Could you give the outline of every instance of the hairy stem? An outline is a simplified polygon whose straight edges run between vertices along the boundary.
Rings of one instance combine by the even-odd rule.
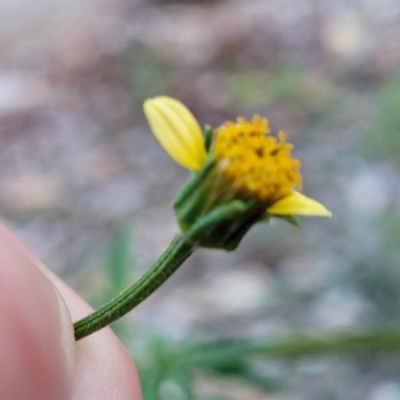
[[[141,278],[115,298],[88,316],[74,323],[75,339],[79,340],[93,333],[115,321],[124,315],[144,300],[166,281],[193,252],[194,248],[193,244],[187,241],[182,235],[178,234],[174,238],[168,247],[148,270],[144,274]]]

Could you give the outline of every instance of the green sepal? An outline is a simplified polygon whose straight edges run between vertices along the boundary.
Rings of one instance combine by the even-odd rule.
[[[193,193],[206,178],[214,166],[215,162],[215,157],[209,157],[201,169],[201,170],[193,174],[183,187],[178,191],[176,195],[172,205],[175,210],[183,205]]]
[[[213,142],[214,134],[213,128],[209,125],[206,125],[204,131],[204,144],[207,152],[208,154],[210,150]]]
[[[189,240],[202,247],[215,248],[223,249],[229,251],[236,249],[240,242],[248,231],[255,223],[259,221],[259,216],[254,216],[252,210],[253,206],[253,202],[246,203],[239,200],[234,200],[229,203],[215,208],[197,220],[186,233]]]
[[[231,251],[236,248],[244,236],[253,224],[261,220],[264,210],[260,210],[253,200],[242,201],[235,198],[234,194],[220,189],[223,182],[215,180],[219,173],[215,170],[215,157],[210,157],[201,170],[194,174],[178,193],[174,201],[173,206],[180,228],[190,242],[197,246],[211,248],[218,248]]]
[[[263,222],[269,224],[272,222],[273,218],[274,217],[266,212],[264,212],[261,217],[260,220],[260,222]]]
[[[298,227],[302,226],[300,221],[296,216],[292,215],[273,215],[274,218],[278,218],[282,219],[286,221],[292,225]]]

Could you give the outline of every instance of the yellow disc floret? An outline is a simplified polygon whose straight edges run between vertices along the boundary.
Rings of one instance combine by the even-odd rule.
[[[240,194],[247,198],[253,198],[268,205],[273,203],[289,195],[296,187],[300,189],[302,178],[299,170],[301,162],[291,158],[291,152],[293,145],[285,142],[285,136],[284,132],[279,132],[279,140],[269,135],[268,120],[255,115],[251,122],[238,118],[236,123],[229,121],[215,131],[215,138],[212,153],[216,156],[219,169],[223,175]]]

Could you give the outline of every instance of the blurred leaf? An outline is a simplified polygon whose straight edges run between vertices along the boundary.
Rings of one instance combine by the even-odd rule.
[[[236,378],[269,392],[276,391],[283,387],[283,377],[279,377],[274,374],[262,373],[251,365],[249,356],[255,356],[254,348],[255,342],[250,339],[246,341],[241,341],[236,343],[223,341],[209,347],[200,344],[184,348],[180,357],[179,364],[192,367],[219,375],[223,375]],[[196,357],[196,352],[200,357]]]
[[[119,73],[124,85],[137,103],[141,105],[145,99],[152,97],[160,93],[164,92],[168,81],[168,66],[161,61],[161,59],[147,49],[137,45],[134,45],[123,52],[119,57]]]
[[[379,108],[377,117],[370,130],[366,135],[365,144],[366,150],[368,154],[374,157],[386,157],[390,156],[398,160],[398,155],[400,151],[400,72],[396,72],[390,79],[386,80],[379,94]]]
[[[122,223],[114,233],[107,256],[106,270],[110,283],[110,289],[108,294],[109,298],[114,297],[127,287],[129,281],[129,277],[132,273],[135,267],[135,261],[131,253],[131,231],[129,223]]]
[[[277,68],[273,72],[268,72],[264,70],[258,70],[248,71],[231,74],[227,79],[227,85],[230,90],[233,97],[240,106],[245,107],[251,105],[271,103],[278,101],[282,101],[290,99],[301,99],[303,84],[303,74],[299,69],[292,65],[285,65]]]
[[[387,323],[392,323],[397,320],[400,315],[400,293],[399,289],[400,277],[400,271],[398,268],[398,257],[390,262],[391,255],[388,253],[385,258],[385,264],[377,257],[365,262],[361,263],[354,267],[353,276],[357,291],[361,292],[369,301],[374,307],[372,311],[374,320],[376,324]]]
[[[110,244],[106,259],[105,268],[106,276],[109,283],[108,290],[104,292],[102,302],[104,303],[115,297],[129,285],[132,272],[136,268],[136,263],[131,251],[131,244],[132,240],[130,223],[124,221],[115,231]],[[113,330],[122,340],[128,336],[127,325],[125,321],[122,319],[110,324]]]
[[[142,383],[145,400],[164,400],[166,393],[179,393],[180,398],[193,400],[195,376],[196,371],[202,371],[219,376],[234,377],[238,381],[269,392],[278,391],[285,387],[287,369],[280,369],[263,368],[263,366],[271,366],[272,359],[288,361],[294,357],[312,356],[330,353],[340,353],[348,355],[350,351],[359,354],[364,354],[369,351],[378,352],[387,352],[400,351],[400,331],[388,329],[384,330],[371,330],[323,332],[316,333],[294,332],[290,334],[257,340],[252,339],[236,340],[224,340],[213,343],[177,343],[169,341],[166,337],[158,335],[149,338],[144,354],[145,358],[136,358]]]
[[[164,336],[156,335],[148,339],[145,359],[137,358],[136,361],[142,386],[144,400],[165,400],[169,398],[179,400],[187,400],[192,399],[193,381],[193,370],[185,366],[181,366],[177,367],[175,361],[180,352],[173,342],[167,340]]]
[[[400,215],[392,213],[389,218],[388,217],[385,221],[385,227],[390,241],[392,246],[399,249],[400,247]]]

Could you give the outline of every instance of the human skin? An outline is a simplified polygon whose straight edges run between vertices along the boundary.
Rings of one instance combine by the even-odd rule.
[[[75,343],[72,322],[90,313],[93,309],[60,279],[44,266],[30,250],[8,229],[0,223],[0,399],[7,400],[141,400],[142,398],[137,372],[131,358],[111,329],[105,328]]]

